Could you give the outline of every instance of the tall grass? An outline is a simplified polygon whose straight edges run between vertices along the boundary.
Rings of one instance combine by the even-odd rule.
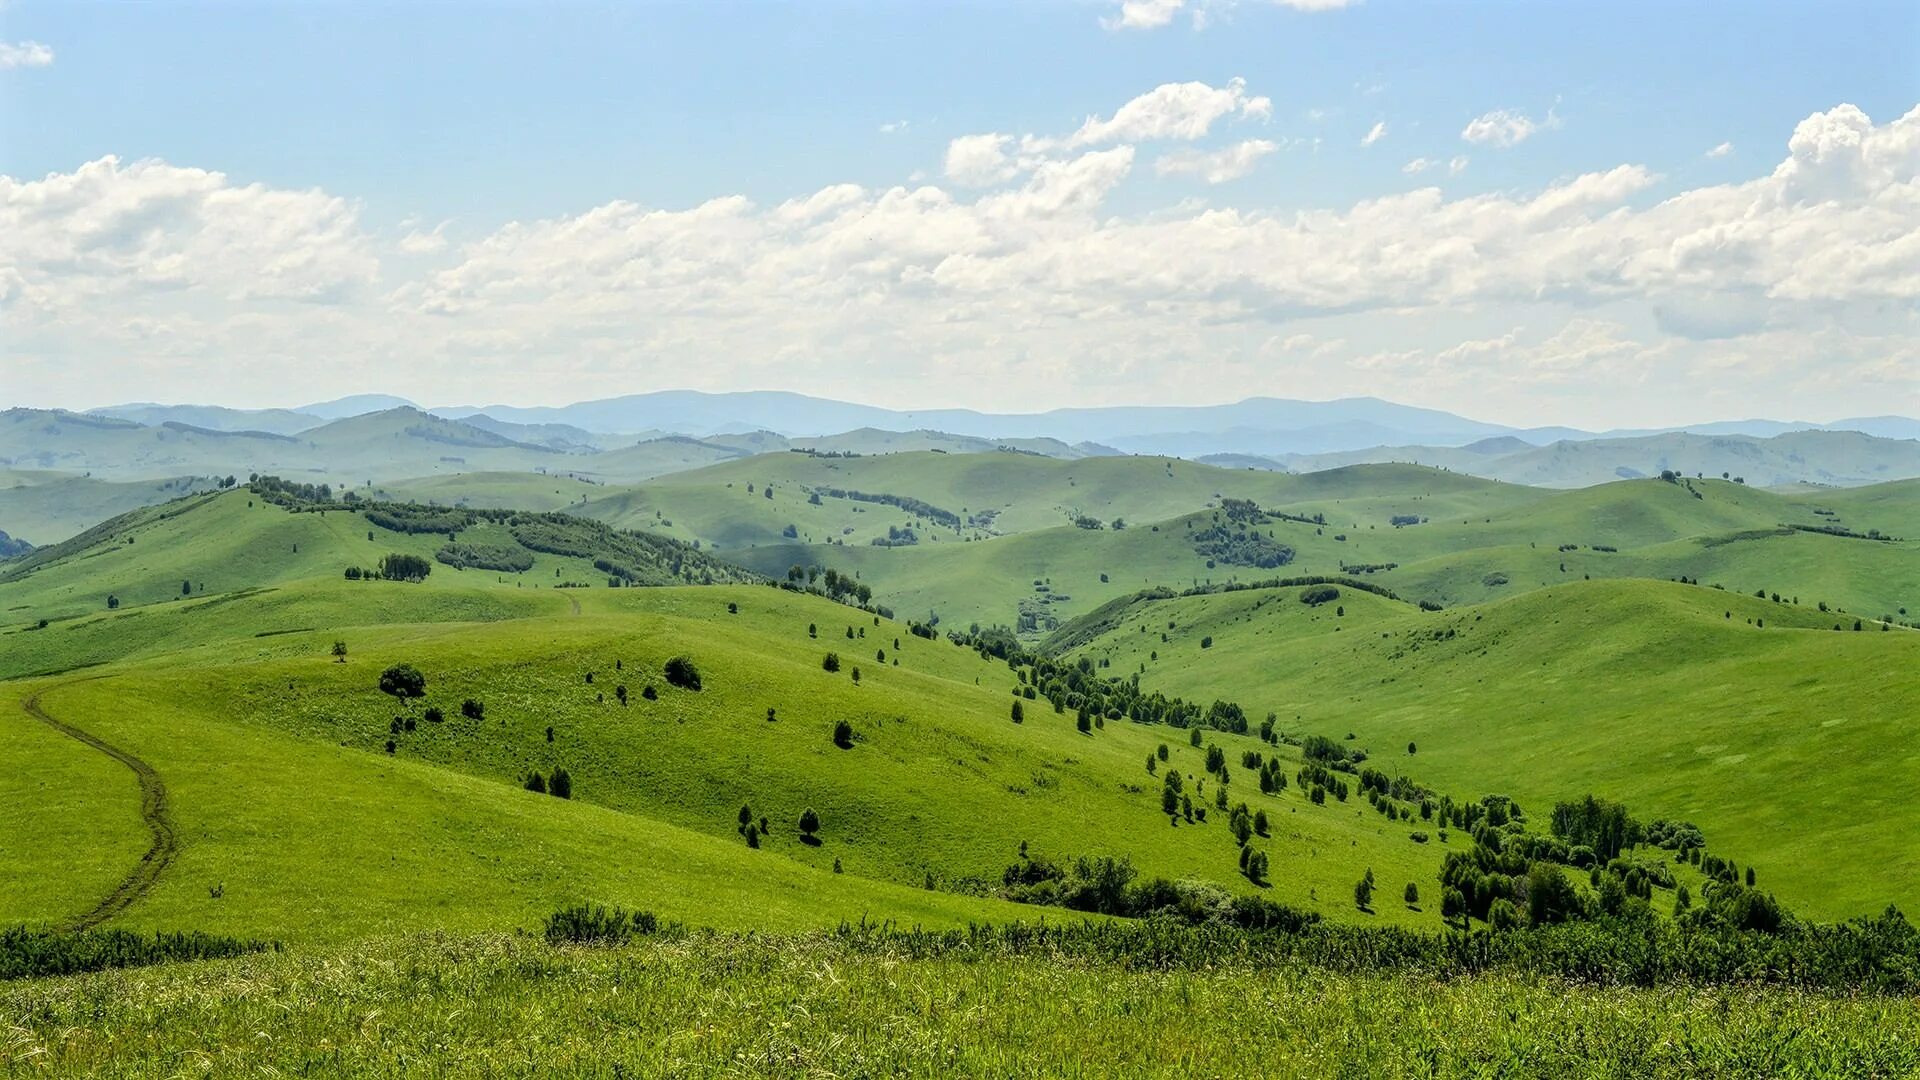
[[[1566,981],[1507,973],[1444,980],[1417,974],[1340,973],[1310,964],[1253,965],[1240,960],[1163,969],[1124,966],[1090,955],[951,949],[925,954],[913,938],[892,934],[863,944],[830,934],[780,937],[697,934],[647,937],[620,949],[552,948],[534,936],[390,938],[328,953],[256,955],[221,964],[125,971],[0,986],[0,1070],[44,1075],[565,1076],[1456,1076],[1902,1076],[1920,1069],[1920,1015],[1909,1001],[1754,987],[1585,988],[1572,993]]]

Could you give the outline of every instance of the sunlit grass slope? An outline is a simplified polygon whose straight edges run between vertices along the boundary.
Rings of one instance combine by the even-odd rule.
[[[1142,603],[1109,620],[1106,633],[1080,650],[1171,694],[1212,694],[1239,700],[1251,711],[1275,710],[1290,729],[1357,738],[1358,744],[1446,787],[1507,792],[1534,809],[1589,792],[1624,800],[1641,816],[1690,819],[1706,830],[1711,845],[1759,866],[1763,882],[1795,907],[1826,917],[1859,914],[1893,903],[1920,907],[1920,860],[1909,841],[1920,821],[1906,788],[1920,761],[1920,633],[1903,629],[1834,630],[1831,614],[1704,587],[1666,583],[1593,581],[1540,589],[1504,601],[1426,614],[1348,589],[1335,604],[1305,606],[1297,589],[1259,590]]]
[[[1260,890],[1238,873],[1237,848],[1223,820],[1170,826],[1144,762],[1162,742],[1210,812],[1215,794],[1186,732],[1117,721],[1081,735],[1071,716],[1028,701],[1025,723],[1011,722],[1013,675],[1004,664],[829,601],[760,586],[554,591],[333,581],[329,577],[231,598],[193,622],[188,604],[94,617],[22,636],[108,643],[120,633],[145,659],[5,685],[13,701],[38,690],[43,709],[145,759],[168,781],[183,843],[180,859],[118,925],[213,929],[286,937],[347,938],[380,928],[511,926],[572,897],[623,901],[710,926],[816,926],[863,913],[918,922],[997,916],[982,906],[1024,841],[1035,855],[1069,861],[1080,855],[1127,856],[1143,874],[1208,881],[1348,919],[1437,925],[1437,914],[1395,903],[1355,912],[1351,884],[1370,868],[1395,897],[1405,882],[1430,882],[1443,849],[1354,802],[1313,805],[1298,788],[1263,796],[1238,759],[1257,739],[1207,732],[1230,759],[1231,797],[1270,815],[1271,886]],[[0,726],[22,764],[0,900],[0,920],[54,921],[74,914],[74,896],[105,884],[142,844],[131,777],[88,760],[9,702]],[[398,661],[418,666],[429,682],[425,699],[403,703],[377,690],[379,671]],[[692,657],[704,677],[698,693],[666,684],[662,667],[675,654]],[[570,772],[571,802],[522,790],[528,772]],[[743,804],[771,827],[759,850],[748,850],[737,821]],[[819,846],[803,843],[796,821],[810,807],[822,821]],[[44,883],[77,860],[97,869],[56,890]],[[851,749],[833,742],[838,721],[852,725]],[[133,634],[174,621],[178,627],[140,642]],[[64,666],[48,654],[29,661],[35,671]],[[482,703],[480,720],[462,714],[467,698]],[[828,650],[842,659],[839,673],[823,670]],[[97,836],[75,826],[74,814],[98,824]],[[330,656],[334,640],[347,643],[345,663]]]

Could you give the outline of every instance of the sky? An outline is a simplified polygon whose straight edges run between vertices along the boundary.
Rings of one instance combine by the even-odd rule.
[[[430,404],[553,404],[661,389],[782,389],[894,407],[1031,411],[1067,406],[1375,396],[1520,426],[1641,427],[1760,416],[1813,421],[1920,411],[1920,4],[1291,0],[1029,0],[1019,3],[227,3],[6,0],[0,8],[0,405],[83,408],[140,400],[266,407],[378,391]]]

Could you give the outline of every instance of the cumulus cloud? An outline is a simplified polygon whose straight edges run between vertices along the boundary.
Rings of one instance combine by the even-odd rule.
[[[1089,117],[1066,142],[1068,146],[1083,146],[1122,141],[1128,142],[1164,139],[1192,141],[1206,136],[1216,121],[1235,114],[1245,118],[1265,119],[1271,116],[1272,104],[1268,97],[1248,95],[1244,78],[1235,77],[1224,87],[1215,87],[1203,82],[1167,83],[1127,102],[1109,118]]]
[[[0,70],[43,67],[50,66],[54,61],[55,56],[52,48],[40,42],[28,40],[17,42],[0,42]]]
[[[1012,136],[995,133],[984,133],[962,136],[951,140],[945,155],[944,171],[947,178],[962,186],[976,187],[992,185],[1010,179],[1022,170],[1008,151],[1013,142]]]
[[[1155,163],[1155,171],[1161,175],[1180,174],[1198,175],[1212,185],[1242,178],[1253,170],[1260,159],[1275,152],[1279,146],[1270,140],[1248,140],[1213,152],[1179,151],[1161,156]]]
[[[1377,121],[1361,139],[1361,146],[1370,147],[1384,138],[1387,132],[1387,125],[1385,121]]]
[[[1540,132],[1557,128],[1561,123],[1551,110],[1545,120],[1535,121],[1519,110],[1500,109],[1489,112],[1470,121],[1461,132],[1461,138],[1470,143],[1505,148],[1515,146]]]
[[[1131,143],[1049,154],[1023,167],[1024,140],[997,134],[950,170],[1002,179],[981,193],[927,183],[877,189],[844,183],[765,205],[734,195],[673,209],[616,201],[571,215],[501,224],[423,268],[368,233],[356,203],[334,194],[244,184],[215,171],[107,158],[36,180],[0,179],[0,311],[23,385],[75,358],[199,356],[210,379],[243,358],[270,357],[290,372],[458,371],[464,384],[509,397],[532,370],[582,395],[644,383],[797,386],[828,377],[867,387],[902,379],[897,397],[974,399],[996,387],[1063,394],[1124,378],[1135,397],[1233,394],[1261,371],[1230,364],[1308,365],[1327,392],[1368,393],[1386,371],[1405,373],[1396,393],[1440,386],[1487,357],[1525,357],[1519,372],[1602,393],[1657,361],[1683,394],[1687,358],[1741,357],[1777,372],[1776,393],[1816,374],[1835,401],[1914,393],[1914,346],[1920,322],[1920,109],[1880,124],[1846,104],[1802,120],[1777,168],[1748,180],[1669,192],[1649,168],[1627,163],[1528,189],[1449,197],[1436,186],[1302,212],[1196,203],[1123,214],[1113,194],[1136,164]],[[1464,311],[1497,312],[1500,324],[1437,348],[1435,321]],[[1352,343],[1325,355],[1284,328],[1305,319]],[[1174,172],[1227,176],[1234,168],[1172,156]],[[1371,369],[1344,365],[1348,356],[1377,357]]]

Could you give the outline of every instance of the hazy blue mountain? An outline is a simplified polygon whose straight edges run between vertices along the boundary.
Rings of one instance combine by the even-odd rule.
[[[130,403],[88,410],[89,415],[106,416],[152,426],[171,422],[202,430],[225,432],[259,431],[274,434],[289,435],[325,424],[327,419],[315,414],[285,409],[246,410],[204,405],[167,405],[151,403]]]
[[[305,413],[327,420],[336,420],[403,407],[418,408],[415,403],[404,398],[381,394],[357,394],[322,402],[299,406],[294,411]]]

